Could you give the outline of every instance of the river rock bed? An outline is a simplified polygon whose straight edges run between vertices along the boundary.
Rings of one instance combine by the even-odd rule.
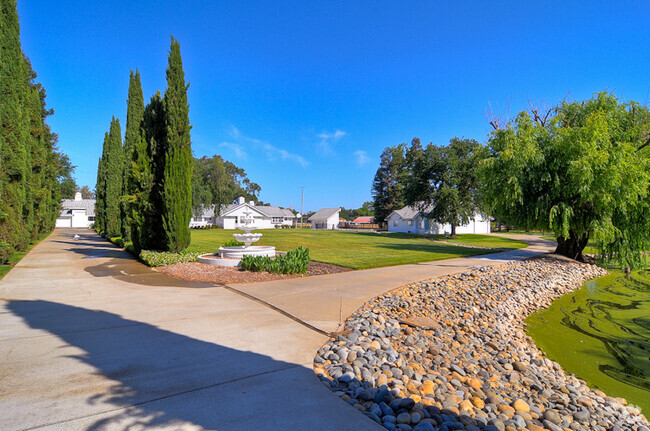
[[[554,299],[579,287],[588,279],[604,275],[606,271],[593,265],[581,264],[554,256],[476,269],[472,271],[408,285],[379,296],[368,302],[347,319],[344,330],[319,350],[314,360],[314,371],[331,391],[388,430],[483,430],[487,431],[548,430],[627,430],[648,431],[649,424],[639,410],[622,399],[610,397],[598,390],[592,390],[574,375],[566,375],[558,364],[544,357],[523,330],[524,320],[531,313],[550,304]]]

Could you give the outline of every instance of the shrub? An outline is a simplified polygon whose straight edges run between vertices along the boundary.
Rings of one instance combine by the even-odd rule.
[[[124,249],[131,254],[136,257],[138,257],[138,254],[135,249],[132,241],[126,241],[128,242],[124,243]]]
[[[9,243],[0,241],[0,265],[6,264],[12,256],[14,252],[14,249]]]
[[[121,248],[124,248],[124,242],[122,238],[123,237],[117,236],[115,237],[110,237],[109,240],[112,243],[117,246]]]
[[[146,250],[142,250],[139,256],[140,260],[146,265],[152,267],[164,266],[179,263],[196,262],[199,255],[204,254],[200,252],[182,252],[178,253],[166,252],[161,252]]]
[[[244,246],[242,245],[246,245],[242,242],[240,242],[234,239],[231,239],[223,244],[223,247]]]
[[[266,272],[281,274],[288,274],[307,273],[309,262],[309,249],[301,246],[296,249],[290,251],[283,255],[279,255],[274,259],[267,256],[243,256],[240,265],[242,269],[255,272],[268,271]]]

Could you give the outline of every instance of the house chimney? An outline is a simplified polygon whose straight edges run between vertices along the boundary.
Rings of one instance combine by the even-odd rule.
[[[255,202],[251,200],[250,202],[249,200],[249,205],[251,206],[255,206]]]
[[[76,192],[75,195],[74,200],[76,201],[80,201],[82,200],[82,196],[81,192]]]
[[[240,196],[237,201],[238,204],[244,204],[245,202],[245,198]]]

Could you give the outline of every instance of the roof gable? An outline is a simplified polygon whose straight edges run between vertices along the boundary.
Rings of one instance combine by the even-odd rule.
[[[241,214],[243,215],[244,210],[247,209],[251,210],[255,215],[264,217],[268,217],[268,215],[259,210],[260,207],[251,206],[249,203],[245,203],[241,204],[235,204],[229,205],[221,215],[221,217],[228,216],[232,216]]]
[[[336,208],[323,208],[318,211],[314,214],[307,220],[311,221],[322,220],[326,220],[334,215],[335,215],[341,211],[341,210],[340,206]]]

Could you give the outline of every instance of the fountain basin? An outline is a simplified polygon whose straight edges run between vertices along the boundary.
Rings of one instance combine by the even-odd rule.
[[[271,246],[234,246],[230,247],[219,247],[219,253],[213,253],[201,255],[197,259],[198,262],[217,266],[222,266],[235,267],[239,266],[241,259],[244,255],[275,257],[276,254],[275,247]]]
[[[244,255],[257,256],[264,256],[275,257],[275,247],[271,246],[237,246],[225,247],[221,246],[223,247],[219,247],[219,256],[226,258],[236,258],[241,259]]]

